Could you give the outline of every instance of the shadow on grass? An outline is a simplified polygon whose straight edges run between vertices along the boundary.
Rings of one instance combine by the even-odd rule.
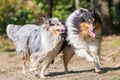
[[[101,68],[102,72],[100,73],[105,73],[109,71],[115,71],[120,70],[120,66],[118,67],[112,67],[114,68],[109,67]]]
[[[4,50],[7,52],[13,52],[17,50],[13,49],[8,48]]]
[[[68,73],[62,72],[57,72],[49,73],[47,76],[53,77],[54,76],[62,75],[69,74],[81,73],[86,72],[93,72],[95,70],[93,69],[91,69],[89,70],[76,71],[69,71]],[[102,72],[101,70],[100,74],[103,74],[109,71],[115,71],[120,70],[120,66],[118,67],[111,68],[109,67],[101,68]]]

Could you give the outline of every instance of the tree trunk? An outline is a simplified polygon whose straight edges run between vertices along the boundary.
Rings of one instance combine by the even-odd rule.
[[[47,7],[48,14],[47,12],[47,17],[50,18],[52,17],[52,10],[53,0],[48,0],[47,5],[48,3],[48,9]]]
[[[103,26],[103,34],[112,34],[113,32],[113,28],[112,19],[110,13],[110,1],[112,0],[91,0],[91,7],[95,9],[96,11],[100,13]]]
[[[120,12],[119,9],[120,11],[120,0],[113,0],[114,5],[115,9],[116,12]]]
[[[80,6],[80,3],[79,5],[80,1],[79,0],[75,0],[75,7],[77,10]]]
[[[113,2],[114,12],[113,10],[114,16],[113,14],[114,18],[114,22],[113,20],[114,28],[114,32],[116,33],[117,31],[117,34],[120,33],[120,0],[113,0]]]
[[[113,0],[114,8],[115,9],[114,14],[117,18],[117,15],[119,18],[120,15],[120,0]],[[114,23],[120,25],[120,17],[119,19],[118,17],[118,22],[116,22]]]

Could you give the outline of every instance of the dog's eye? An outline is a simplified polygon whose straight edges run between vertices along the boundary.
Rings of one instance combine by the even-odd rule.
[[[59,24],[56,25],[59,26]]]
[[[91,23],[87,21],[86,23],[89,24]]]
[[[50,26],[54,26],[56,24],[50,24]]]
[[[65,25],[64,24],[66,23],[62,21],[61,24]]]

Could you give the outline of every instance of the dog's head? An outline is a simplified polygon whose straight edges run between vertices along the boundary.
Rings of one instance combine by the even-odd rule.
[[[51,19],[47,19],[45,22],[45,28],[46,26],[48,30],[54,35],[64,34],[66,32],[66,28],[65,27],[62,23],[58,18],[49,18]]]
[[[101,24],[100,23],[100,20],[99,22],[97,17],[99,17],[95,15],[98,15],[93,11],[89,11],[85,13],[84,13],[80,16],[81,20],[80,25],[79,23],[80,29],[80,36],[84,38],[84,39],[90,37],[95,38],[97,33],[97,29],[100,27],[97,23]]]

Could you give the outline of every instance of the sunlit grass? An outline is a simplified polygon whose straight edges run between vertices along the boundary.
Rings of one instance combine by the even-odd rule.
[[[115,50],[115,49],[119,48],[120,44],[120,38],[118,38],[116,39],[103,41],[102,44],[101,48],[102,52],[111,52],[111,50]]]
[[[8,57],[13,57],[17,55],[16,52],[11,52],[13,53],[8,53]]]
[[[120,37],[118,36],[119,37],[114,37],[110,39],[107,39],[103,40],[101,48],[101,53],[106,54],[107,54],[107,56],[111,59],[115,61],[115,59],[117,59],[119,55],[120,57]]]
[[[114,77],[110,79],[108,80],[120,80],[120,77]]]
[[[15,51],[15,47],[12,41],[7,38],[6,36],[0,36],[0,52],[5,51]]]

